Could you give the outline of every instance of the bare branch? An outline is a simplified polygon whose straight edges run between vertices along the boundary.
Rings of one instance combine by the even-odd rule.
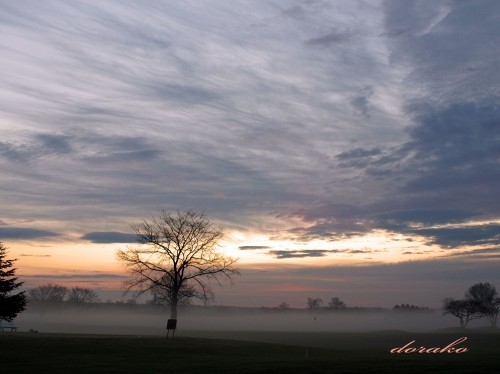
[[[137,295],[150,291],[154,292],[170,302],[172,309],[172,318],[176,318],[176,309],[178,301],[184,297],[196,297],[206,301],[213,293],[210,288],[210,281],[214,281],[220,286],[225,279],[232,283],[233,277],[239,274],[235,266],[237,260],[226,256],[220,252],[218,243],[224,235],[222,228],[216,226],[204,214],[195,212],[191,210],[184,212],[178,211],[171,213],[164,210],[158,216],[131,226],[137,236],[139,246],[117,251],[117,258],[126,268],[133,277],[124,283],[127,292],[133,291]]]

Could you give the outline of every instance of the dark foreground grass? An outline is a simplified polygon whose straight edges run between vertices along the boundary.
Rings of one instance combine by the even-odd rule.
[[[221,373],[431,373],[500,373],[500,334],[475,334],[463,346],[469,347],[469,352],[461,354],[417,354],[395,355],[388,352],[390,345],[398,343],[405,344],[412,334],[380,333],[374,337],[374,333],[341,334],[331,333],[320,338],[337,342],[330,348],[310,347],[221,339],[179,337],[174,340],[158,337],[100,336],[12,333],[0,333],[0,373],[196,373],[200,374]],[[456,334],[418,334],[414,339],[442,346],[461,336]]]

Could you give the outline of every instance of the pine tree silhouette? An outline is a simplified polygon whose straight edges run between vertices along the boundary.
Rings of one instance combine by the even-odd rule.
[[[18,277],[15,277],[16,268],[13,268],[13,264],[16,260],[11,260],[7,259],[7,249],[1,241],[0,244],[0,321],[4,320],[8,322],[12,321],[17,315],[19,313],[25,310],[26,306],[26,297],[23,291],[16,293],[12,292],[22,286],[23,282],[17,282]]]

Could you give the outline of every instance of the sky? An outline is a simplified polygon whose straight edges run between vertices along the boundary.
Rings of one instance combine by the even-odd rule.
[[[249,1],[72,1],[0,0],[0,239],[9,249],[27,289],[47,282],[97,289],[103,299],[121,297],[120,288],[127,275],[115,258],[116,251],[133,245],[135,238],[130,226],[165,211],[192,209],[204,213],[226,231],[220,250],[238,259],[241,274],[232,285],[214,289],[218,304],[271,307],[284,302],[304,308],[308,297],[341,298],[348,305],[388,307],[401,302],[439,308],[443,297],[461,297],[472,283],[488,281],[500,289],[500,21],[500,1],[459,1],[293,0]]]

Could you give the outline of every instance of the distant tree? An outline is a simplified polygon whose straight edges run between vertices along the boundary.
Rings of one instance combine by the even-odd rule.
[[[66,287],[60,285],[48,283],[47,285],[40,286],[30,289],[28,292],[29,301],[37,304],[52,305],[62,304],[64,301],[68,291]]]
[[[117,259],[123,263],[132,275],[132,279],[125,283],[126,291],[134,291],[134,297],[156,289],[162,289],[170,304],[171,313],[169,318],[177,320],[177,306],[185,291],[190,291],[190,296],[205,300],[213,296],[209,282],[214,281],[220,285],[223,278],[230,280],[239,272],[234,267],[236,260],[222,254],[218,249],[219,242],[223,236],[223,230],[202,214],[191,211],[171,213],[164,211],[157,217],[132,226],[138,238],[138,246],[117,252]]]
[[[447,298],[443,300],[443,314],[450,314],[458,318],[460,322],[460,327],[466,328],[469,322],[474,319],[480,318],[484,316],[484,314],[480,313],[475,305],[471,303],[466,299],[462,300],[458,300],[451,298]]]
[[[497,323],[498,315],[500,312],[500,298],[498,297],[494,299],[494,300],[488,308],[487,311],[488,316],[490,320],[491,326],[496,328],[497,327]]]
[[[394,311],[403,312],[415,312],[413,311],[420,312],[426,312],[431,310],[427,307],[422,307],[413,305],[405,304],[401,304],[401,306],[399,305],[395,305],[393,308]]]
[[[328,304],[328,306],[330,309],[337,310],[341,310],[346,308],[346,304],[339,298],[334,296]]]
[[[76,287],[72,287],[69,293],[67,300],[68,303],[79,305],[95,303],[99,301],[98,294],[93,290],[88,288]]]
[[[476,309],[477,314],[489,317],[492,326],[496,328],[497,318],[500,311],[500,299],[498,298],[498,294],[494,286],[487,282],[485,283],[478,283],[471,286],[468,290],[465,295],[466,300]]]
[[[17,293],[14,291],[22,286],[23,282],[17,282],[18,278],[14,275],[17,269],[13,268],[13,264],[17,259],[7,259],[7,249],[1,241],[0,244],[0,320],[11,321],[20,313],[26,309],[26,298],[23,291]]]
[[[290,307],[290,305],[288,303],[284,302],[280,303],[277,307],[279,309],[286,310],[284,309],[289,309]]]
[[[320,307],[323,302],[323,300],[322,299],[317,297],[318,298],[313,298],[309,297],[307,303],[309,309],[316,309]]]

